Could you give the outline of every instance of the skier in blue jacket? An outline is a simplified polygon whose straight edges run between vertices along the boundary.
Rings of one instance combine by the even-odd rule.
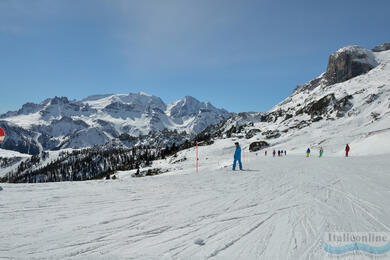
[[[309,158],[310,154],[311,151],[309,147],[307,150],[307,158],[308,156]]]
[[[237,161],[238,161],[240,170],[242,170],[241,153],[241,147],[240,147],[238,142],[236,142],[235,145],[236,145],[236,149],[234,155],[233,170],[235,170]]]

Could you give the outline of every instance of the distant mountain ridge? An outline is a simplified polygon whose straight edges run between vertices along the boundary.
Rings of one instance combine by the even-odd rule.
[[[45,100],[39,104],[29,103],[24,104],[21,109],[0,115],[0,125],[6,130],[7,138],[0,148],[35,154],[42,150],[47,150],[102,145],[125,134],[132,136],[146,135],[150,133],[166,130],[185,132],[189,136],[194,136],[208,126],[229,118],[231,114],[226,110],[216,108],[208,102],[201,102],[192,97],[188,96],[171,104],[166,104],[158,97],[141,92],[139,93],[96,95],[80,100],[71,101],[64,97],[56,97]]]

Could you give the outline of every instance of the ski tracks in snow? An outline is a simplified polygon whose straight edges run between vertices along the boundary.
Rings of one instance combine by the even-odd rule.
[[[288,156],[281,158],[257,158],[246,165],[251,171],[233,172],[225,168],[198,174],[166,175],[147,178],[125,178],[114,181],[99,181],[39,184],[5,185],[0,197],[0,219],[0,251],[3,257],[32,258],[109,259],[315,259],[323,257],[323,235],[329,231],[389,231],[389,176],[382,173],[387,164],[387,158],[350,159],[340,158],[306,158]],[[378,167],[369,167],[366,159]]]

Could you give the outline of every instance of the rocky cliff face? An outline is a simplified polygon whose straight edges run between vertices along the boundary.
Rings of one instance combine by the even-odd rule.
[[[339,50],[331,55],[330,55],[328,64],[326,72],[324,76],[327,81],[327,85],[331,85],[345,81],[369,71],[378,65],[372,52],[361,47],[357,46],[349,46]]]
[[[373,52],[369,50],[363,48],[359,46],[349,46],[342,48],[330,55],[328,62],[327,68],[326,72],[325,72],[316,78],[305,84],[297,87],[294,91],[294,93],[297,93],[308,90],[309,91],[313,90],[321,86],[329,86],[334,84],[343,82],[368,72],[377,66],[378,62],[375,57]]]

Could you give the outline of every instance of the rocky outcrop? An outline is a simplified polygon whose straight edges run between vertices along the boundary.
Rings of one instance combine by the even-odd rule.
[[[339,117],[339,118],[344,116],[346,112],[348,112],[353,106],[353,104],[349,101],[354,98],[353,97],[352,95],[348,95],[343,98],[337,101],[334,105],[334,110],[337,111],[336,116]]]
[[[372,52],[359,46],[347,46],[330,55],[326,72],[307,83],[296,87],[292,93],[295,94],[305,91],[310,91],[322,86],[328,86],[345,81],[365,73],[369,71],[378,65]],[[390,49],[389,43],[385,43],[374,48],[373,51],[382,51]]]
[[[332,85],[341,82],[343,82],[352,78],[360,75],[369,71],[378,65],[372,52],[361,47],[357,46],[347,46],[330,55],[326,73],[325,72],[324,76],[327,81],[328,85]]]
[[[372,94],[368,95],[365,99],[366,103],[369,104],[373,103],[375,101],[379,98],[379,94]]]
[[[334,103],[336,100],[336,99],[333,93],[323,97],[317,101],[315,101],[309,104],[307,109],[307,113],[311,115],[313,117],[324,115],[327,111],[330,104]]]
[[[252,138],[253,137],[258,133],[261,133],[261,130],[259,129],[252,129],[250,130],[246,133],[246,134],[245,138],[248,139]]]
[[[267,139],[279,138],[281,135],[279,131],[277,130],[269,130],[262,133],[262,136],[263,134],[266,138]]]
[[[267,142],[263,141],[256,141],[258,142],[254,142],[250,144],[249,149],[252,152],[258,151],[265,148],[269,147],[269,144]]]
[[[390,50],[390,42],[386,43],[384,43],[380,45],[376,46],[371,50],[374,52],[378,52]]]
[[[324,77],[324,73],[318,77],[314,79],[303,85],[300,85],[295,88],[293,92],[293,95],[307,90],[310,91],[320,86],[321,85],[327,85],[326,79]]]
[[[304,113],[309,114],[313,118],[324,115],[328,110],[329,109],[329,105],[333,104],[337,101],[333,93],[327,95],[316,101],[314,101],[310,103],[306,106],[298,110],[295,115],[299,115]]]

